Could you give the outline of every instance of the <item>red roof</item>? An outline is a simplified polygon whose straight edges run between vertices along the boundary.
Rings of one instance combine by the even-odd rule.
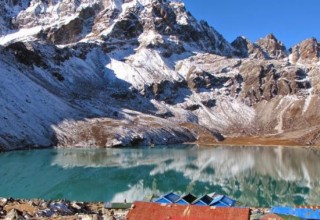
[[[129,212],[126,219],[129,220],[249,220],[250,214],[249,208],[220,207],[199,206],[191,205],[163,204],[155,203],[135,202],[133,208]]]

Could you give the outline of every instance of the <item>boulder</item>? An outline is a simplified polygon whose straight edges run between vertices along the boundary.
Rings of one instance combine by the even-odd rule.
[[[13,209],[7,213],[4,219],[5,220],[22,220],[25,218],[23,217],[21,212],[15,209]]]

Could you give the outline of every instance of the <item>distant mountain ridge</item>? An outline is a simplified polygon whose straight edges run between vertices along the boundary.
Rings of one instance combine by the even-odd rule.
[[[98,146],[102,147],[165,144],[186,142],[213,143],[221,141],[237,143],[241,140],[254,139],[258,142],[277,144],[317,145],[320,115],[317,110],[319,99],[319,42],[314,38],[308,39],[289,49],[271,33],[254,43],[241,36],[231,43],[227,42],[222,35],[204,21],[198,22],[186,9],[183,3],[177,1],[151,0],[10,0],[0,2],[0,75],[2,79],[0,86],[1,99],[0,128],[0,148],[4,150],[30,147],[59,146],[64,147],[85,146]]]

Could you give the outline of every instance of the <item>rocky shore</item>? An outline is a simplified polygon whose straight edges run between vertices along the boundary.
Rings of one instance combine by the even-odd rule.
[[[23,220],[32,219],[36,220],[53,219],[59,219],[74,220],[78,219],[85,220],[121,220],[125,219],[128,211],[124,209],[115,209],[107,208],[105,203],[97,202],[72,202],[64,200],[47,201],[39,199],[25,200],[24,199],[0,198],[0,219],[11,220]]]
[[[7,198],[0,198],[0,219],[11,220],[26,220],[30,219],[35,220],[55,219],[76,220],[125,220],[128,213],[130,209],[120,208],[109,208],[110,204],[101,202],[79,202],[63,200],[53,200],[31,199],[31,200]],[[265,215],[269,213],[269,208],[251,208],[250,211],[251,215],[250,219],[260,219],[260,217]]]

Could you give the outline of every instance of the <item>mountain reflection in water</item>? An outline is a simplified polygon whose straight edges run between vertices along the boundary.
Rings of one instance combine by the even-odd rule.
[[[57,198],[61,197],[69,199],[84,200],[97,200],[121,202],[125,200],[129,201],[140,200],[151,194],[163,194],[170,191],[181,193],[191,192],[197,195],[208,193],[215,191],[230,196],[247,205],[256,206],[285,205],[320,204],[320,168],[319,151],[314,149],[299,148],[269,147],[226,147],[200,148],[194,147],[177,148],[109,149],[91,150],[76,149],[44,150],[52,152],[46,154],[42,152],[47,158],[48,164],[37,168],[40,173],[52,170],[50,174],[51,185],[47,183],[39,187],[42,194],[28,195],[34,197]],[[32,156],[35,160],[37,153]],[[28,182],[28,177],[23,180]],[[4,184],[0,180],[1,187]],[[31,183],[30,188],[35,187]],[[3,165],[0,172],[2,173]]]

